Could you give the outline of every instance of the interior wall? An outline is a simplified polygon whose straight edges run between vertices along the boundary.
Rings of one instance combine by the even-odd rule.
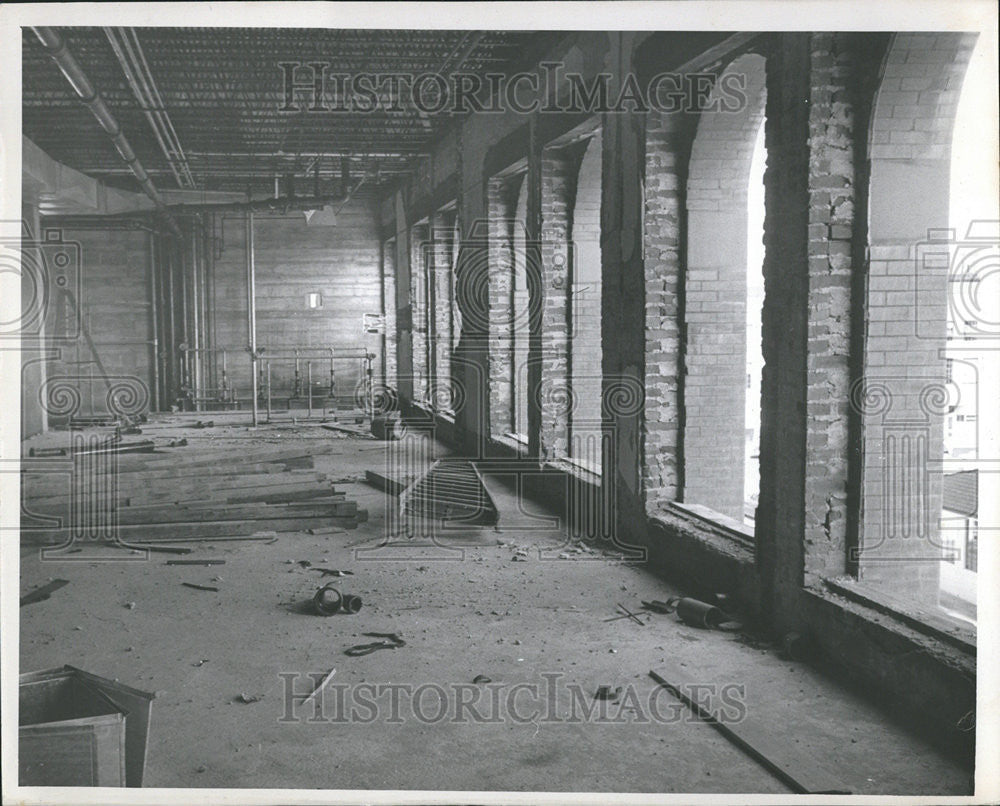
[[[331,347],[339,353],[366,350],[380,357],[380,335],[365,333],[362,320],[365,313],[379,314],[383,308],[379,240],[373,205],[366,200],[354,200],[338,212],[336,226],[308,226],[302,213],[254,216],[257,345],[264,357],[291,354],[295,347],[319,356]],[[214,267],[217,347],[229,349],[228,372],[240,398],[249,398],[250,364],[247,348],[246,223],[243,213],[226,213],[216,219],[217,255]],[[361,379],[361,359],[335,362],[337,397],[353,397]],[[271,378],[273,395],[287,398],[293,389],[294,361],[272,361]],[[320,359],[313,362],[313,380],[328,387],[329,363]],[[306,301],[308,293],[320,293],[323,307],[309,309]],[[380,358],[375,359],[374,375],[381,376]],[[299,369],[304,390],[306,367],[304,362]]]
[[[44,246],[49,293],[51,356],[46,368],[47,379],[40,397],[50,424],[63,423],[68,417],[105,414],[132,415],[147,412],[153,403],[153,331],[150,302],[150,233],[140,229],[75,229],[41,221],[41,240]]]

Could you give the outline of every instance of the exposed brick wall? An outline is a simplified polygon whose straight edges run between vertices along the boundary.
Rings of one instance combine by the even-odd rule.
[[[487,188],[488,224],[488,314],[489,398],[489,432],[495,439],[513,430],[513,380],[514,364],[512,352],[513,286],[515,256],[514,247],[516,200],[521,185],[524,181],[524,174],[490,178]]]
[[[542,379],[540,392],[541,412],[540,455],[543,460],[565,457],[568,452],[568,431],[572,397],[568,374],[569,338],[569,298],[571,282],[569,248],[577,171],[577,161],[563,151],[548,149],[543,152],[541,176],[541,266],[543,297],[542,310]]]
[[[806,378],[808,329],[809,119],[811,37],[808,33],[779,34],[768,56],[765,137],[767,160],[765,171],[764,272],[765,294],[762,316],[763,353],[759,505],[755,522],[757,570],[761,580],[761,609],[777,630],[799,629],[801,616],[800,599],[803,576],[803,552],[807,416],[806,407]]]
[[[254,216],[258,346],[277,354],[296,346],[356,351],[364,348],[378,355],[378,337],[363,332],[363,313],[378,313],[382,307],[378,237],[372,204],[358,198],[339,212],[336,227],[307,227],[302,213],[283,216]],[[246,315],[245,225],[243,215],[227,214],[222,229],[224,251],[216,262],[217,346],[229,348],[229,374],[246,407],[250,386]],[[336,395],[352,396],[361,378],[361,361],[336,362]],[[293,363],[272,363],[272,388],[275,395],[287,396],[292,388]],[[323,300],[322,308],[309,310],[305,301],[308,292],[320,292]],[[313,362],[313,378],[328,379],[328,363]],[[304,385],[305,365],[300,366]]]
[[[152,398],[152,328],[150,312],[150,236],[146,231],[112,230],[77,230],[61,227],[54,230],[66,245],[79,244],[80,296],[70,283],[68,289],[75,303],[56,286],[51,301],[56,314],[52,331],[55,360],[47,362],[46,406],[50,415],[133,412],[144,400],[143,412],[156,405]],[[60,390],[75,390],[80,405],[69,410],[62,403]],[[53,260],[56,249],[50,244],[45,247],[51,270],[59,265]],[[46,224],[43,220],[41,241],[46,241]],[[65,339],[80,327],[80,337]]]
[[[944,356],[948,296],[947,271],[947,242],[929,243],[929,230],[947,228],[951,136],[960,87],[975,39],[971,34],[896,34],[887,55],[884,77],[876,99],[871,146],[870,252],[864,380],[855,397],[863,416],[864,438],[860,578],[884,591],[932,605],[937,601],[940,550],[939,527],[944,408],[947,404]]]
[[[765,66],[762,56],[749,54],[732,62],[723,73],[746,77],[745,106],[738,111],[714,111],[711,106],[719,100],[715,89],[709,97],[710,107],[702,112],[692,150],[687,183],[687,268],[685,280],[685,317],[686,339],[684,394],[684,501],[707,506],[738,521],[743,519],[745,445],[747,273],[747,186],[755,139],[763,119]]]
[[[424,402],[428,397],[431,366],[429,350],[432,327],[429,311],[430,307],[428,278],[431,255],[430,234],[428,225],[419,223],[410,228],[409,234],[410,276],[410,292],[412,324],[412,366],[414,401]]]
[[[599,131],[588,141],[577,171],[576,188],[572,216],[572,276],[570,288],[570,316],[571,338],[569,362],[570,384],[573,400],[570,416],[568,454],[598,470],[601,465],[601,400],[602,386],[601,341],[602,337],[600,223],[602,156],[602,137]]]
[[[687,163],[690,138],[681,116],[654,112],[649,114],[646,129],[643,244],[646,294],[645,349],[645,390],[643,474],[647,511],[656,511],[660,503],[678,500],[681,488],[681,362],[680,299],[682,268],[681,250]]]
[[[915,159],[946,160],[950,158],[950,146],[955,114],[966,67],[976,40],[975,34],[929,33],[897,33],[889,51],[878,96],[871,137],[871,156],[875,159]]]
[[[809,265],[807,395],[808,414],[804,551],[807,583],[843,574],[848,518],[848,423],[851,374],[850,362],[851,334],[852,241],[855,235],[856,187],[853,90],[858,80],[856,43],[849,34],[815,34],[811,44],[809,191]]]
[[[433,350],[435,375],[432,402],[436,408],[450,411],[452,407],[451,383],[452,311],[454,304],[453,242],[454,236],[454,212],[438,212],[432,219],[434,310],[434,333]]]

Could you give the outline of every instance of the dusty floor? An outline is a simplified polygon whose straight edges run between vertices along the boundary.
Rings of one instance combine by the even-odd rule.
[[[771,720],[773,731],[838,774],[845,788],[857,794],[964,794],[970,775],[885,718],[873,706],[808,667],[735,635],[686,627],[673,615],[655,615],[643,626],[626,619],[609,622],[619,602],[638,608],[641,599],[664,599],[679,593],[643,567],[565,544],[561,527],[538,528],[547,512],[519,512],[515,496],[497,479],[486,479],[502,514],[499,526],[464,531],[440,542],[462,550],[411,549],[407,561],[379,547],[392,498],[360,481],[336,485],[369,510],[370,519],[355,530],[323,535],[285,533],[275,542],[197,543],[188,558],[223,558],[222,566],[166,566],[169,554],[125,562],[120,552],[40,560],[38,548],[22,548],[21,593],[57,576],[71,581],[48,600],[21,608],[21,672],[68,664],[156,693],[145,780],[146,787],[220,787],[671,792],[790,792],[787,787],[709,726],[694,719],[648,676],[649,670],[680,666],[692,678],[709,685],[742,684],[747,718]],[[333,440],[335,453],[317,458],[316,466],[337,478],[362,478],[365,470],[384,467],[385,442],[339,437],[310,425],[265,427],[254,434],[240,427],[174,431],[196,445],[243,439],[252,443]],[[304,607],[321,581],[312,565],[353,571],[338,586],[364,599],[357,616],[316,617]],[[293,700],[290,720],[282,675],[294,676],[295,691],[310,691],[312,678],[337,669],[323,696],[321,715]],[[406,647],[349,658],[344,649],[371,640],[364,632],[398,633]],[[601,684],[624,687],[624,700],[583,718]],[[458,699],[480,697],[458,720]],[[181,581],[218,586],[218,593],[183,587]],[[529,547],[525,561],[511,561],[517,547]],[[238,702],[240,694],[263,695],[257,702]],[[354,720],[343,718],[353,703]]]

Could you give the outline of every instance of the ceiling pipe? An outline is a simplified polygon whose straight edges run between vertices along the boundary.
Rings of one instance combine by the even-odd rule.
[[[164,156],[180,188],[193,188],[195,185],[181,147],[179,141],[172,139],[170,133],[173,129],[165,110],[159,108],[156,99],[158,95],[151,74],[147,79],[141,75],[134,52],[130,48],[128,53],[124,50],[129,46],[126,29],[117,29],[105,27],[104,32],[117,58],[129,85],[154,134]]]
[[[129,167],[145,193],[164,216],[168,227],[174,235],[180,236],[180,231],[166,204],[133,150],[116,119],[97,90],[91,83],[60,35],[53,28],[37,26],[32,28],[42,45],[55,62],[80,99],[88,108],[109,137],[123,159]]]
[[[182,203],[166,205],[169,211],[178,215],[201,212],[231,212],[235,211],[274,212],[283,212],[291,210],[315,210],[331,204],[342,204],[350,200],[351,196],[364,184],[366,177],[362,177],[346,192],[335,195],[305,196],[287,195],[283,197],[273,197],[243,202],[228,202]]]

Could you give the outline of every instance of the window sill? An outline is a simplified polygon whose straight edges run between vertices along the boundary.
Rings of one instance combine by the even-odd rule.
[[[908,603],[847,578],[824,580],[827,589],[854,602],[891,618],[922,634],[946,643],[970,655],[975,655],[977,651],[977,633],[975,629],[963,622],[953,619],[942,613],[937,613]]]
[[[732,538],[752,547],[755,543],[754,528],[735,519],[717,512],[707,507],[701,505],[679,502],[669,502],[665,506],[712,526]]]
[[[517,456],[521,457],[526,455],[528,450],[526,442],[523,442],[512,434],[509,433],[491,438],[496,443],[510,450],[514,451]]]
[[[543,463],[545,467],[560,471],[572,477],[576,480],[598,487],[602,486],[602,479],[601,475],[590,470],[567,457],[556,458]]]

